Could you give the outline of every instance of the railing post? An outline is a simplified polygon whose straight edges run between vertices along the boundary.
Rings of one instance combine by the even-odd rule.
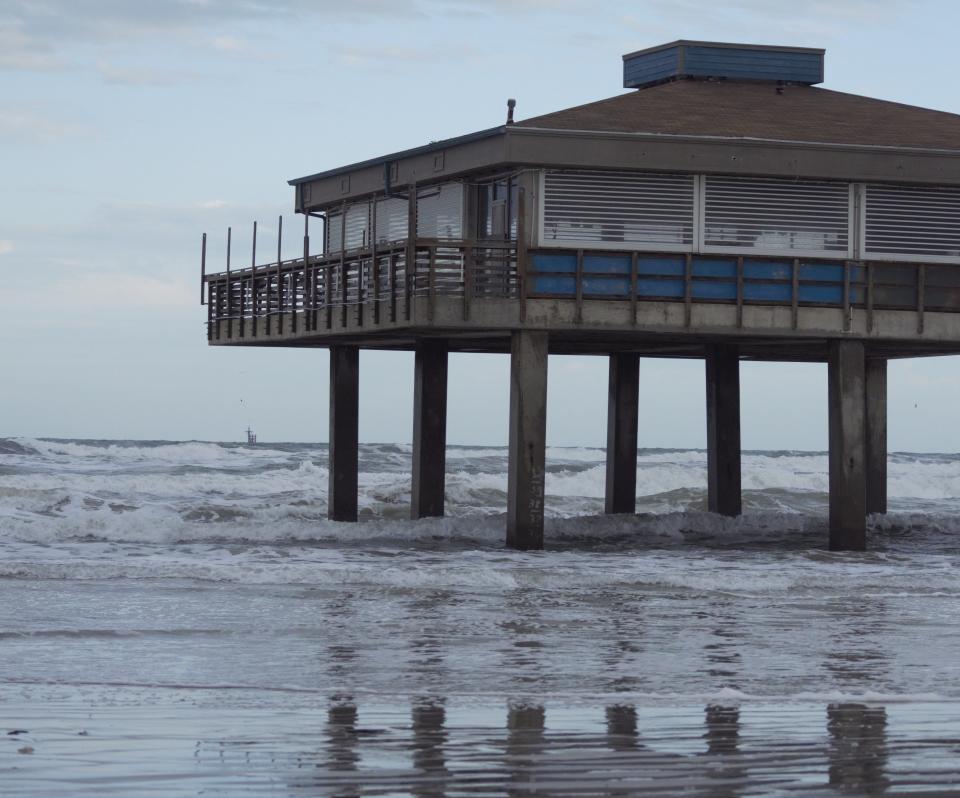
[[[397,256],[395,252],[391,252],[389,259],[390,304],[390,321],[395,323],[397,320],[397,292],[396,288],[397,276]]]
[[[303,249],[304,271],[304,299],[303,303],[304,323],[304,330],[308,332],[311,328],[311,314],[313,302],[312,289],[311,281],[312,277],[309,270],[309,214],[305,209],[304,214],[304,230]]]
[[[413,291],[413,280],[415,280],[416,264],[417,211],[417,188],[416,181],[410,181],[408,197],[408,221],[407,242],[404,277],[405,301],[405,317],[407,321],[411,320]]]
[[[377,249],[377,201],[375,193],[371,198],[371,249],[373,292],[373,323],[377,326],[380,322],[380,273]]]
[[[334,268],[332,264],[328,264],[325,268],[325,307],[326,311],[325,315],[326,327],[328,330],[332,328],[332,318],[333,306],[332,302],[333,298],[332,294],[333,288],[333,270]]]
[[[925,325],[925,300],[926,278],[926,264],[920,264],[918,268],[917,283],[917,334],[923,334]]]
[[[738,329],[743,327],[743,317],[744,261],[742,255],[736,259],[736,324]]]
[[[232,228],[228,226],[226,262],[226,275],[227,295],[226,300],[227,320],[227,330],[228,338],[232,336],[233,319],[232,308],[232,286],[230,274],[231,247],[232,233]]]
[[[202,237],[201,260],[201,278],[200,301],[201,306],[205,304],[206,276],[206,262],[207,240],[207,234],[203,232]]]
[[[251,284],[251,330],[253,337],[256,337],[258,332],[258,313],[259,315],[256,267],[257,227],[257,222],[255,219],[253,226],[251,257],[251,276],[250,280]]]
[[[428,319],[432,322],[435,316],[436,292],[436,246],[432,245],[429,249],[428,272]]]
[[[282,241],[282,214],[278,221],[277,261],[277,333],[282,335],[283,329],[283,298],[282,275],[282,257],[281,253]]]
[[[638,262],[639,258],[638,253],[635,251],[631,253],[630,295],[631,319],[631,325],[636,326],[638,321]]]
[[[843,319],[842,328],[845,332],[850,330],[850,318],[851,314],[850,293],[850,261],[844,261],[843,266]]]
[[[798,326],[799,287],[800,260],[796,257],[792,263],[791,286],[791,310],[792,328],[797,330]]]
[[[692,255],[688,253],[685,258],[684,281],[684,319],[685,327],[689,328],[691,324],[692,310]]]
[[[517,289],[519,304],[519,315],[521,323],[526,321],[528,286],[527,280],[528,262],[526,204],[526,189],[521,184],[518,188],[516,257],[517,283]],[[582,310],[581,304],[578,300],[578,321],[582,320],[581,314]],[[582,264],[582,251],[578,256],[578,263]],[[509,265],[509,248],[506,252]],[[509,237],[509,219],[508,221],[508,239]],[[579,297],[582,301],[582,290]],[[578,278],[578,287],[581,282]]]
[[[583,269],[584,251],[578,248],[576,256],[575,289],[575,321],[578,323],[582,322],[583,302]]]
[[[347,209],[347,204],[344,200],[341,207],[341,230],[340,269],[339,274],[340,286],[341,320],[341,327],[346,327],[347,317],[347,285],[346,248],[346,241],[347,227],[346,223]]]
[[[470,242],[466,242],[462,253],[463,271],[463,319],[469,321],[474,281],[475,255],[475,248]]]

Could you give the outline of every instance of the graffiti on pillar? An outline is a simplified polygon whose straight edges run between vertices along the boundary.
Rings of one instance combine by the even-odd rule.
[[[545,481],[545,474],[543,469],[535,466],[531,470],[528,509],[528,519],[531,524],[538,525],[542,522],[544,507]]]

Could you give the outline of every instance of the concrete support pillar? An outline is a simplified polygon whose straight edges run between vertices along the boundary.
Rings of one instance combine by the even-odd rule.
[[[412,519],[444,516],[448,354],[446,341],[428,340],[418,343],[415,354],[413,444],[411,510]]]
[[[616,353],[610,355],[609,362],[605,510],[607,514],[622,513],[636,513],[636,489],[638,425],[639,379],[639,355],[632,353]]]
[[[867,471],[866,490],[866,509],[868,514],[887,513],[887,359],[867,359],[866,364],[866,467]]]
[[[508,500],[506,545],[512,548],[527,550],[543,548],[544,496],[545,490],[545,455],[548,337],[546,332],[521,330],[512,332],[508,484]]]
[[[736,344],[717,344],[707,346],[706,359],[706,395],[708,463],[708,511],[732,517],[742,513],[739,355]]]
[[[829,345],[828,382],[829,406],[829,523],[830,527],[829,548],[835,551],[863,551],[866,547],[866,467],[865,414],[866,408],[865,351],[863,342],[852,340],[832,340]]]
[[[333,521],[357,521],[358,492],[359,348],[351,346],[330,347],[329,469],[328,516]]]

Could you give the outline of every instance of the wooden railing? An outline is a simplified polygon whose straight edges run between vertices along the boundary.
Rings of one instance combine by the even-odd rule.
[[[584,300],[615,299],[631,301],[636,319],[638,303],[649,301],[682,301],[686,308],[686,324],[690,324],[690,310],[693,303],[721,303],[737,305],[738,326],[742,324],[742,308],[751,305],[784,305],[792,308],[795,328],[799,307],[812,306],[843,308],[843,329],[850,329],[852,307],[866,309],[868,331],[873,329],[873,310],[904,310],[916,313],[918,334],[923,332],[925,312],[960,312],[960,265],[791,258],[751,257],[557,249],[531,250],[525,273],[525,295],[531,298],[562,298],[575,300],[580,318]]]
[[[683,302],[688,327],[693,304],[716,303],[737,305],[737,326],[743,325],[743,308],[752,305],[790,306],[795,328],[802,306],[842,308],[842,329],[850,330],[853,308],[865,309],[867,328],[872,331],[874,310],[902,310],[915,312],[918,334],[923,332],[926,312],[960,312],[960,265],[880,262],[799,258],[779,258],[560,249],[525,249],[514,242],[416,239],[350,251],[299,258],[203,276],[210,338],[253,337],[293,332],[309,332],[410,321],[414,304],[422,302],[431,321],[439,297],[460,297],[463,319],[468,321],[474,301],[489,299],[519,300],[518,319],[523,320],[528,299],[567,299],[576,302],[576,318],[581,319],[585,301],[618,300],[631,302],[634,321],[642,302]]]
[[[282,332],[315,331],[338,328],[355,323],[361,326],[410,320],[414,301],[424,301],[432,318],[437,296],[460,296],[465,320],[469,318],[472,301],[490,298],[517,298],[519,290],[516,243],[501,241],[452,241],[436,239],[418,239],[414,242],[401,241],[357,250],[299,258],[203,276],[209,337],[254,337]]]

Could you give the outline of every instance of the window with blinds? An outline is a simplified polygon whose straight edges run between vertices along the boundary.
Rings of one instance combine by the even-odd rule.
[[[686,175],[597,171],[572,171],[568,172],[546,172],[544,180],[542,245],[622,249],[627,245],[666,251],[691,251],[694,241],[695,177]]]
[[[869,184],[864,186],[862,248],[864,257],[893,260],[916,260],[960,263],[960,188],[918,187]]]
[[[376,216],[375,234],[378,245],[405,240],[408,235],[408,200],[401,198],[391,197],[384,199],[378,200],[376,206]]]
[[[370,202],[348,204],[346,211],[345,237],[347,250],[362,248],[369,245]],[[344,228],[343,213],[338,210],[327,213],[327,224],[328,252],[337,252],[343,248],[342,241],[344,234]]]
[[[706,176],[703,180],[703,220],[702,251],[774,255],[807,256],[831,255],[843,257],[851,256],[850,218],[851,206],[851,184],[816,181]]]
[[[418,190],[417,211],[417,236],[425,238],[450,239],[463,239],[464,187],[462,183],[447,183]]]

